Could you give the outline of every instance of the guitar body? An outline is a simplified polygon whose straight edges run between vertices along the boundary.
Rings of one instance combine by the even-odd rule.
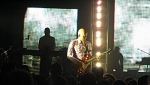
[[[84,57],[83,57],[81,62],[85,63],[81,65],[82,64],[73,64],[72,66],[73,70],[72,71],[78,75],[83,75],[85,72],[87,68],[90,64],[91,62],[97,58],[99,58],[107,53],[111,51],[111,49],[108,50],[102,53],[98,56],[93,57],[89,57],[88,55]]]
[[[83,65],[79,64],[73,64],[72,66],[74,74],[75,73],[78,75],[83,75],[85,72],[87,68],[90,64],[91,63],[86,63],[87,60],[91,58],[89,57],[84,57],[82,60],[82,61],[84,64]]]

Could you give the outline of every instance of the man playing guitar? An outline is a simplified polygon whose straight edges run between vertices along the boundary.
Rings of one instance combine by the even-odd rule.
[[[73,62],[73,64],[80,67],[81,65],[81,67],[85,65],[86,64],[85,60],[86,61],[85,59],[93,57],[92,56],[92,44],[88,41],[86,40],[88,33],[84,30],[86,29],[81,28],[80,30],[79,28],[78,34],[78,38],[74,40],[71,41],[68,48],[67,54],[67,58]],[[91,65],[87,65],[87,68],[86,66],[85,71],[83,70],[72,66],[73,70],[81,70],[81,72],[77,73],[78,76],[80,74],[80,73],[83,74],[82,72],[85,72],[83,73],[88,72],[91,72]],[[86,58],[83,57],[87,56],[86,57]],[[82,60],[84,59],[85,61]]]

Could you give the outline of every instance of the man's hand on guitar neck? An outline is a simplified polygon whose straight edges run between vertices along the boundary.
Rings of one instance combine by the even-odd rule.
[[[100,58],[101,57],[97,56],[95,57],[98,62],[100,59]]]

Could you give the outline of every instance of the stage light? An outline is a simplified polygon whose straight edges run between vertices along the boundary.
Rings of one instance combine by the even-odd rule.
[[[101,53],[100,52],[96,52],[96,56],[100,56]]]
[[[97,6],[97,12],[101,12],[102,8],[101,6]]]
[[[96,37],[100,37],[101,36],[101,32],[100,31],[96,31]]]
[[[98,20],[96,23],[96,27],[101,27],[101,21]]]
[[[96,2],[98,3],[97,4],[99,5],[103,2],[100,0]]]
[[[101,67],[101,63],[100,62],[96,62],[95,66],[96,64],[96,67]]]
[[[102,15],[101,13],[97,13],[97,19],[101,19]]]
[[[101,46],[101,39],[100,38],[96,38],[96,46]]]

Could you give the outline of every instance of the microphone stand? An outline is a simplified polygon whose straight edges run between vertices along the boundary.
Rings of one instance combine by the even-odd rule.
[[[11,45],[10,48],[2,53],[1,52],[2,61],[2,65],[4,62],[8,62],[9,61],[8,56],[8,51],[11,50]]]
[[[147,54],[150,55],[150,54],[138,48],[138,50],[142,51],[142,52]]]

